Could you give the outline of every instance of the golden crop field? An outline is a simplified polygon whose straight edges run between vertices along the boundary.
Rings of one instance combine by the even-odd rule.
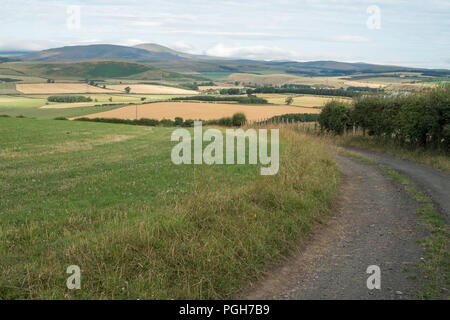
[[[216,103],[186,102],[161,102],[134,106],[132,105],[112,110],[88,115],[87,118],[111,118],[136,119],[136,109],[138,118],[165,119],[175,119],[175,117],[181,117],[184,119],[194,119],[211,120],[225,117],[229,117],[238,112],[244,113],[249,121],[256,121],[266,119],[278,115],[293,113],[305,113],[316,114],[321,113],[319,109],[297,107],[282,105],[277,106],[273,105],[247,105]]]
[[[313,95],[306,95],[284,94],[257,94],[258,97],[266,99],[269,103],[278,104],[285,104],[286,97],[292,97],[293,101],[292,106],[305,107],[322,107],[326,103],[333,100],[336,100],[344,102],[350,102],[352,98],[340,97],[333,97]]]
[[[197,91],[181,89],[179,88],[163,86],[158,85],[140,84],[122,84],[120,85],[111,85],[107,86],[108,89],[112,89],[118,91],[125,92],[125,87],[130,87],[131,90],[130,93],[147,94],[179,94],[194,95],[199,93]]]
[[[242,89],[245,87],[241,86],[200,86],[197,88],[201,91],[214,90],[231,89]]]

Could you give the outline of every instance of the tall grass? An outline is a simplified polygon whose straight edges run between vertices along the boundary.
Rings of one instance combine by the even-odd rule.
[[[0,142],[0,166],[2,170],[3,188],[0,243],[0,297],[4,299],[19,298],[44,299],[57,298],[118,299],[208,299],[236,297],[244,286],[290,250],[320,221],[324,218],[337,190],[338,172],[328,143],[323,139],[308,136],[285,126],[281,128],[282,143],[279,173],[274,176],[261,176],[255,166],[174,166],[170,161],[170,130],[166,128],[153,128],[84,122],[48,121],[24,119],[1,119],[4,130],[0,134],[7,136],[14,127],[19,132]],[[81,290],[71,291],[66,288],[66,267],[74,264],[82,267]],[[31,142],[22,145],[18,139]]]

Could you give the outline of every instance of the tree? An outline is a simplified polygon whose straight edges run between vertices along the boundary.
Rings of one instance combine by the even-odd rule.
[[[234,126],[240,126],[244,125],[247,121],[246,117],[244,113],[235,113],[232,118],[232,122]]]
[[[322,130],[334,133],[334,134],[339,135],[343,133],[346,128],[350,126],[351,122],[350,117],[350,110],[346,104],[338,101],[330,101],[323,108],[318,120]]]
[[[127,94],[130,93],[131,89],[129,86],[124,89]]]
[[[175,126],[182,126],[183,124],[183,118],[179,117],[176,117],[175,120]]]
[[[293,102],[293,97],[289,96],[290,97],[287,97],[285,101],[286,103],[286,105],[291,105]]]

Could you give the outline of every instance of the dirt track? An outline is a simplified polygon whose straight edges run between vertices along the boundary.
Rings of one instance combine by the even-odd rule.
[[[450,174],[445,172],[439,171],[427,166],[411,162],[411,161],[400,159],[384,154],[352,148],[347,148],[349,151],[360,154],[364,156],[372,159],[381,164],[386,165],[409,177],[413,183],[416,189],[424,193],[429,196],[440,211],[448,224],[450,223]]]
[[[358,161],[338,156],[338,162],[341,168],[343,180],[333,217],[311,235],[281,267],[269,273],[267,277],[250,289],[245,298],[252,299],[414,299],[421,284],[419,280],[407,278],[410,274],[418,274],[416,267],[423,256],[423,248],[416,242],[430,234],[428,229],[421,221],[417,212],[418,204],[405,192],[404,187],[392,179],[377,166],[362,163]],[[428,185],[428,179],[422,178],[421,174],[433,173],[437,180],[444,184],[448,183],[447,175],[426,167],[418,169],[416,164],[406,164],[392,157],[364,152],[366,156],[372,157],[406,173],[411,173],[411,177],[418,185],[432,190],[434,183]],[[381,290],[368,290],[366,284],[367,277],[366,270],[369,265],[378,265],[381,269]],[[433,199],[444,207],[447,203],[435,195]],[[405,267],[411,271],[405,272]]]

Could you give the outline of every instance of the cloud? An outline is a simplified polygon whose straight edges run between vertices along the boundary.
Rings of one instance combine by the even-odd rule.
[[[228,46],[222,43],[219,43],[214,46],[206,50],[205,53],[208,55],[220,57],[231,58],[241,58],[259,60],[299,60],[299,55],[295,52],[291,51],[282,49],[277,47],[261,46]]]
[[[179,41],[169,44],[169,47],[175,50],[186,53],[191,54],[203,54],[203,51],[199,49],[196,48],[190,44],[182,41]]]
[[[367,42],[371,41],[367,38],[362,36],[352,35],[339,35],[341,36],[336,36],[328,38],[329,41],[342,42],[348,42],[359,43]]]

